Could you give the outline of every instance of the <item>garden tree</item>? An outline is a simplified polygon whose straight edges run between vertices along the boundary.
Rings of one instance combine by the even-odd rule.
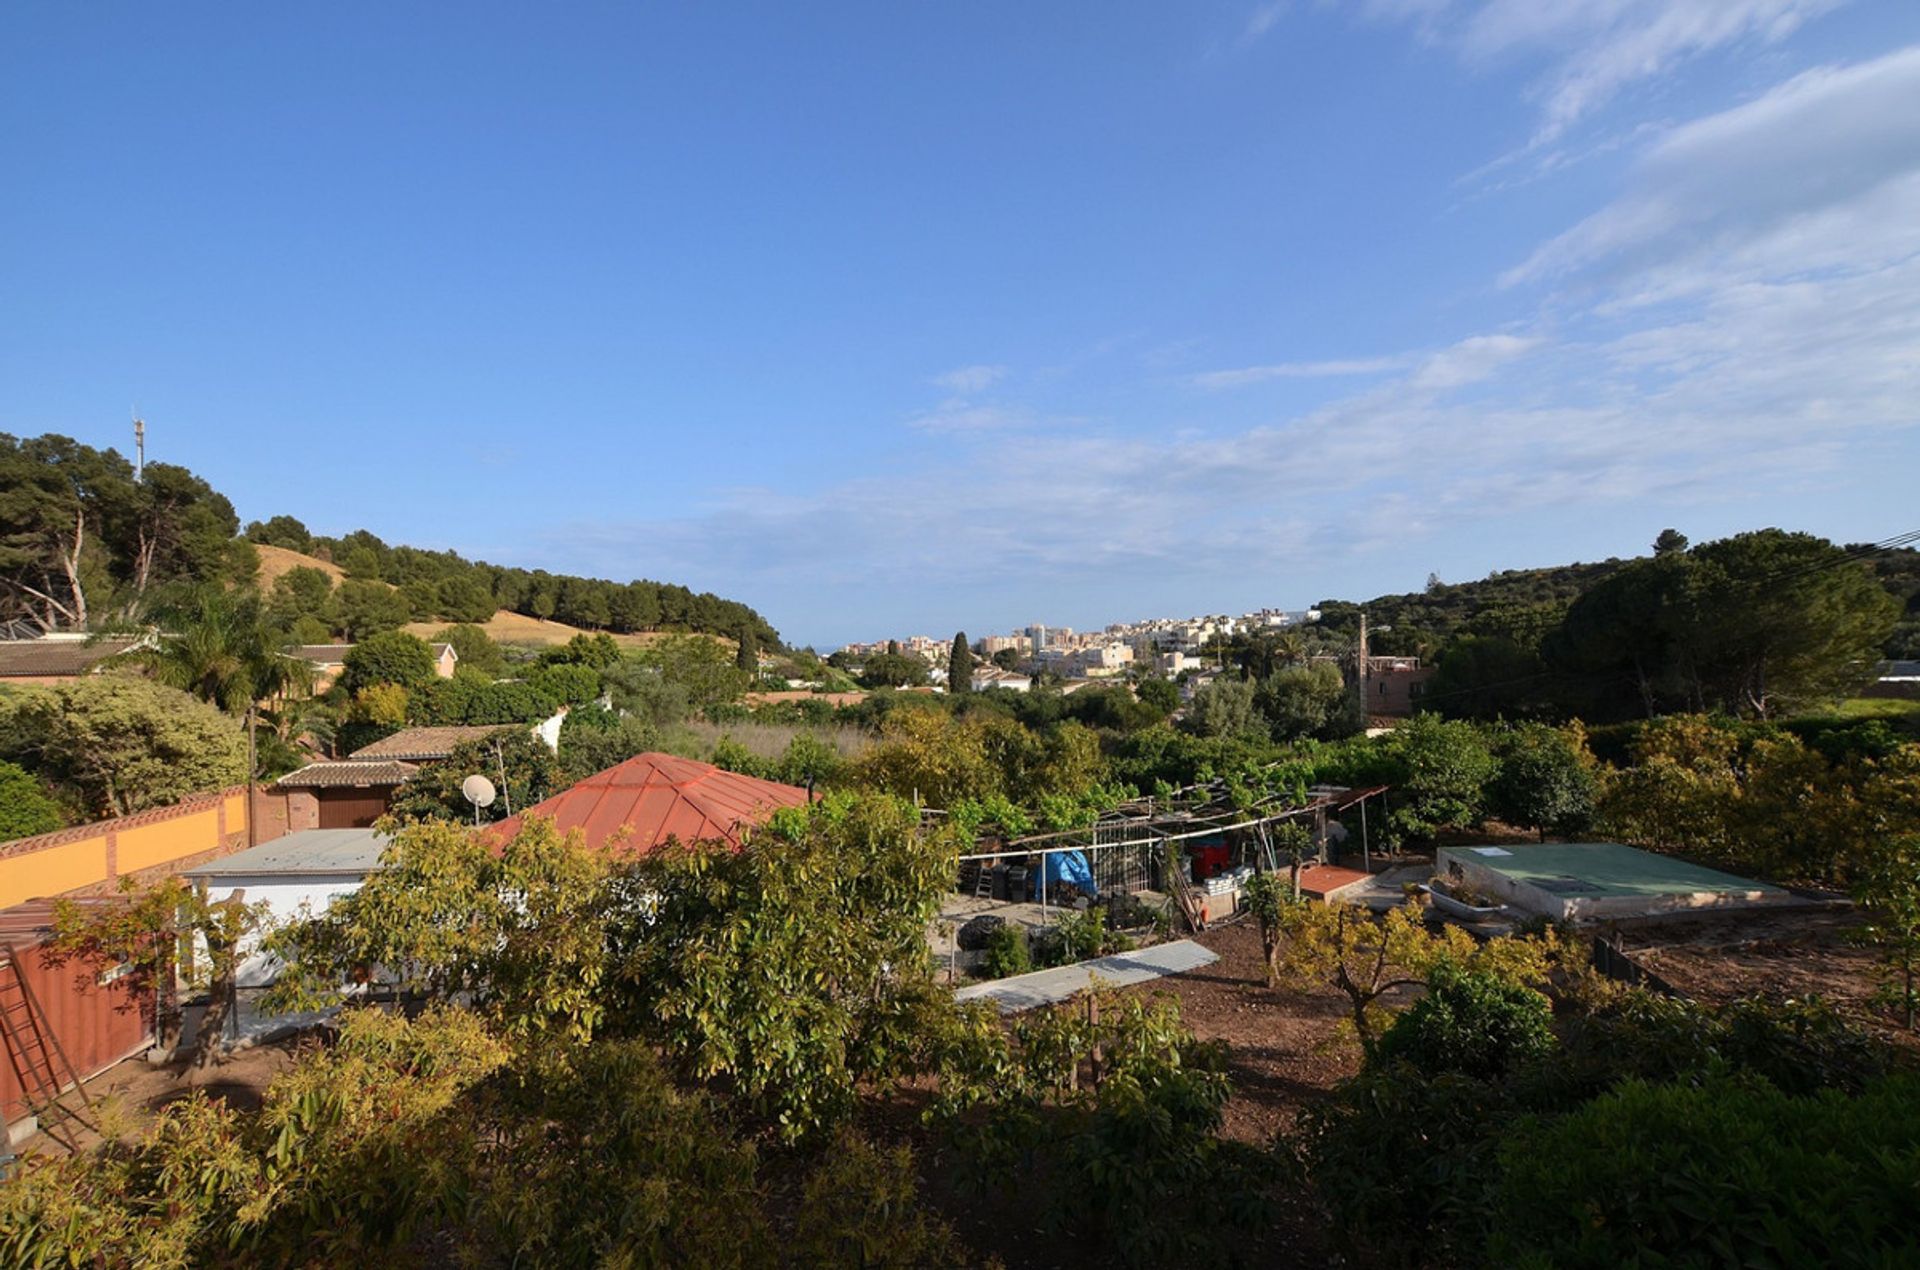
[[[157,462],[146,464],[139,482],[134,482],[124,525],[117,526],[115,553],[122,558],[118,569],[136,596],[144,596],[153,584],[164,581],[204,583],[219,581],[251,582],[258,560],[250,545],[235,540],[238,523],[230,502],[198,477],[178,465]]]
[[[437,677],[436,659],[428,644],[417,636],[397,630],[378,633],[357,642],[344,656],[344,668],[339,680],[340,686],[350,693],[375,684],[392,684],[408,689],[420,688]]]
[[[1306,987],[1332,986],[1347,997],[1351,1029],[1370,1065],[1376,1058],[1381,1034],[1390,1015],[1382,1000],[1395,989],[1420,983],[1443,962],[1466,972],[1484,972],[1523,986],[1545,986],[1552,970],[1569,958],[1569,950],[1551,930],[1539,938],[1497,938],[1478,944],[1458,926],[1446,925],[1437,934],[1428,930],[1416,910],[1404,905],[1379,916],[1352,904],[1300,902],[1283,905],[1278,918],[1286,937],[1281,972]]]
[[[461,669],[448,679],[437,678],[407,694],[406,721],[424,725],[471,725],[539,722],[553,715],[562,701],[557,692],[597,691],[598,681],[591,670],[582,666],[563,665],[538,669],[529,680],[493,680],[480,673]]]
[[[1650,717],[1674,706],[1699,708],[1693,667],[1699,654],[1700,600],[1692,558],[1677,553],[1630,563],[1580,594],[1569,606],[1561,625],[1545,639],[1541,650],[1549,665],[1561,674],[1564,700],[1584,718],[1601,721],[1637,716]]]
[[[1255,707],[1255,686],[1244,680],[1221,677],[1194,692],[1188,714],[1188,725],[1198,736],[1235,739],[1264,738],[1268,727]]]
[[[295,697],[283,701],[261,715],[264,727],[256,729],[256,772],[262,779],[285,774],[329,752],[336,735],[338,719],[334,710],[324,701],[311,697]]]
[[[718,1083],[786,1140],[808,1137],[845,1120],[860,1081],[899,1075],[923,1060],[915,1021],[930,1011],[951,1010],[951,997],[935,986],[925,932],[943,892],[951,888],[957,846],[950,832],[921,833],[917,810],[903,799],[831,794],[811,807],[784,810],[737,853],[689,845],[652,852],[638,863],[638,881],[657,898],[616,973],[627,1016],[664,1044],[672,1062],[690,1077]]]
[[[1335,666],[1323,662],[1305,666],[1287,667],[1275,670],[1260,683],[1255,696],[1255,705],[1260,715],[1266,719],[1276,740],[1287,741],[1327,735],[1334,724],[1343,717],[1342,708],[1348,695],[1343,677]]]
[[[41,834],[60,828],[63,823],[58,804],[44,792],[39,782],[17,764],[0,760],[0,842]]]
[[[953,639],[948,660],[948,692],[953,693],[966,693],[971,691],[974,660],[972,651],[963,632],[957,632]]]
[[[603,670],[620,662],[622,655],[621,649],[612,637],[602,632],[593,634],[576,634],[563,645],[542,650],[539,660],[542,665],[564,664],[585,666],[597,670]],[[709,640],[698,641],[707,645],[718,653],[720,647]]]
[[[217,898],[177,877],[167,877],[145,889],[129,876],[121,880],[121,902],[83,906],[67,898],[55,901],[52,951],[58,959],[80,961],[93,976],[117,970],[116,981],[132,1000],[134,1008],[152,1008],[161,1049],[172,1051],[178,1045],[180,1032],[180,989],[208,992],[210,1004],[198,1027],[193,1059],[196,1069],[207,1066],[220,1049],[234,996],[240,939],[260,929],[267,913],[264,903],[248,904],[240,890]]]
[[[1023,660],[1023,653],[1018,649],[1009,648],[997,651],[989,659],[994,666],[1009,672],[1014,672],[1018,670]]]
[[[1102,1262],[1138,1266],[1239,1264],[1248,1240],[1271,1219],[1272,1164],[1266,1153],[1218,1135],[1230,1089],[1223,1043],[1196,1041],[1170,998],[1090,992],[1056,1007],[1023,1014],[1010,1029],[979,1004],[950,1015],[938,1034],[939,1085],[929,1117],[955,1149],[966,1185],[1041,1206],[1043,1218],[1089,1242]],[[1169,1213],[1205,1210],[1211,1218],[1198,1226],[1169,1220]]]
[[[1429,1077],[1455,1071],[1482,1080],[1501,1079],[1548,1055],[1554,1046],[1551,1000],[1536,988],[1493,973],[1465,971],[1447,960],[1435,964],[1425,975],[1426,993],[1396,1017],[1379,1041],[1375,1057],[1382,1063],[1405,1063]]]
[[[457,623],[480,623],[488,621],[495,614],[496,606],[492,596],[480,582],[469,574],[462,573],[442,578],[434,589],[440,619]]]
[[[1900,1214],[1914,1175],[1913,1144],[1920,1132],[1920,1082],[1906,1075],[1882,1082],[1854,1097],[1832,1088],[1796,1098],[1766,1082],[1712,1077],[1701,1082],[1666,1085],[1628,1083],[1560,1117],[1529,1120],[1500,1145],[1489,1206],[1495,1215],[1485,1249],[1485,1264],[1597,1268],[1650,1263],[1650,1250],[1671,1265],[1871,1266],[1912,1264],[1920,1254],[1920,1238]]]
[[[754,634],[750,628],[743,628],[737,637],[735,662],[736,668],[748,675],[757,679],[759,672],[759,659]]]
[[[601,678],[599,672],[587,665],[565,663],[541,667],[529,677],[529,683],[545,697],[558,704],[581,706],[595,701],[601,695]]]
[[[702,635],[675,635],[650,644],[601,668],[602,680],[616,709],[629,711],[656,725],[681,722],[689,713],[736,701],[752,682],[738,670],[724,645]]]
[[[1443,720],[1423,713],[1393,731],[1388,742],[1389,753],[1400,769],[1398,784],[1403,805],[1393,813],[1397,822],[1410,833],[1425,837],[1441,829],[1466,827],[1476,822],[1484,807],[1486,786],[1497,774],[1499,765],[1481,732],[1468,722]]]
[[[405,725],[413,711],[409,692],[395,683],[375,683],[358,690],[353,696],[348,712],[349,722],[373,724],[392,730]]]
[[[891,652],[869,656],[858,671],[858,678],[862,685],[871,688],[919,686],[929,682],[930,669],[924,659],[918,656]]]
[[[622,716],[610,711],[587,710],[571,712],[564,721],[560,735],[559,759],[563,780],[570,784],[605,770],[639,754],[660,749],[662,741],[653,726],[636,717]]]
[[[494,784],[499,795],[492,806],[478,810],[481,823],[500,820],[531,807],[567,787],[566,777],[554,752],[523,728],[503,728],[499,733],[458,744],[446,760],[423,768],[396,789],[389,810],[402,819],[441,820],[473,825],[476,811],[461,792],[461,784],[469,775],[484,774]]]
[[[202,587],[185,603],[155,612],[152,645],[133,654],[156,682],[186,691],[232,714],[245,714],[250,721],[258,702],[311,693],[313,673],[310,663],[288,656],[281,650],[257,593]]]
[[[333,580],[325,571],[308,566],[297,566],[276,578],[269,594],[267,609],[269,619],[282,630],[288,630],[303,617],[329,621],[333,612]]]
[[[1655,556],[1666,556],[1684,552],[1689,547],[1689,538],[1672,527],[1662,530],[1653,542],[1653,551]]]
[[[1920,833],[1908,833],[1880,842],[1868,854],[1853,892],[1869,917],[1860,934],[1866,941],[1884,950],[1888,967],[1881,998],[1899,1012],[1908,1031],[1914,1030],[1920,993],[1916,988],[1916,969],[1920,967]]]
[[[257,544],[274,546],[309,555],[314,545],[313,536],[301,521],[291,516],[282,514],[274,516],[263,522],[259,521],[249,522],[244,531],[246,539]]]
[[[343,636],[350,642],[358,642],[380,633],[396,630],[411,620],[412,614],[407,602],[400,592],[383,583],[350,578],[338,587],[335,596],[335,619]]]
[[[382,581],[382,567],[380,555],[374,547],[363,543],[349,546],[338,558],[349,579],[359,581]]]
[[[418,1261],[410,1249],[429,1232],[456,1226],[481,1137],[456,1108],[457,1099],[507,1062],[509,1052],[468,1013],[443,1009],[411,1021],[373,1011],[348,1012],[335,1045],[310,1049],[269,1087],[258,1112],[242,1112],[198,1093],[169,1103],[145,1132],[78,1155],[40,1158],[0,1194],[0,1259],[11,1265],[99,1265],[184,1266],[402,1264]]]
[[[888,639],[885,650],[886,654],[892,656],[897,656],[901,655],[901,647],[898,640]]]
[[[1689,553],[1701,574],[1701,669],[1706,699],[1727,709],[1764,718],[1780,709],[1847,695],[1872,679],[1873,666],[1898,614],[1898,606],[1863,563],[1849,560],[1836,545],[1812,535],[1767,529],[1705,544]]]
[[[1599,829],[1619,840],[1655,849],[1724,859],[1732,846],[1726,809],[1738,800],[1742,791],[1735,765],[1740,746],[1736,735],[1699,715],[1661,718],[1641,727],[1630,744],[1628,766],[1604,772],[1598,814]]]
[[[610,927],[619,903],[627,902],[609,854],[590,850],[576,836],[562,837],[546,819],[534,818],[502,844],[458,824],[428,821],[401,827],[361,889],[336,899],[324,913],[272,931],[265,944],[289,966],[262,1001],[267,1010],[312,1009],[338,1003],[340,990],[380,967],[401,994],[411,999],[468,1001],[504,1036],[520,1041],[549,1037],[580,1045],[591,1039],[607,1014],[603,989]]]
[[[1490,811],[1507,823],[1538,829],[1543,842],[1549,829],[1558,834],[1579,833],[1592,822],[1599,785],[1596,762],[1586,749],[1584,734],[1575,723],[1567,731],[1532,722],[1516,726],[1502,735],[1497,745],[1498,773],[1487,787]]]
[[[1178,687],[1165,678],[1155,676],[1142,679],[1134,685],[1135,694],[1141,704],[1151,709],[1157,717],[1155,721],[1162,720],[1179,708],[1180,700]]]
[[[443,628],[433,635],[432,643],[446,643],[454,649],[458,669],[493,678],[502,673],[506,666],[504,655],[499,645],[480,626],[464,623],[457,623]]]
[[[1465,634],[1449,642],[1441,653],[1434,673],[1420,700],[1449,717],[1486,720],[1527,717],[1545,712],[1552,698],[1553,674],[1540,654],[1504,636]]]
[[[71,682],[23,690],[12,697],[3,729],[6,757],[21,764],[56,789],[66,790],[88,814],[117,816],[178,802],[192,794],[226,788],[247,779],[246,743],[240,727],[231,717],[181,691],[134,676],[96,675]]]
[[[891,712],[881,726],[879,743],[866,751],[854,764],[854,780],[865,787],[944,809],[964,799],[980,799],[1004,790],[1002,765],[989,750],[989,728],[994,726],[979,718],[959,719],[935,709],[904,709]]]
[[[112,588],[110,538],[113,526],[126,520],[134,495],[130,466],[116,451],[99,451],[57,434],[24,440],[0,433],[0,592],[0,619],[28,621],[46,631],[87,628],[97,606],[103,606]]]
[[[437,590],[432,581],[425,579],[414,579],[399,585],[398,591],[408,610],[411,619],[415,621],[430,621],[444,617],[440,610]]]

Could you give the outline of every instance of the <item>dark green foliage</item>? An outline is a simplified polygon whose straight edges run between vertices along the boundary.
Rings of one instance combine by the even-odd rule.
[[[1368,1249],[1392,1263],[1414,1265],[1474,1264],[1491,1205],[1487,1192],[1497,1157],[1500,1127],[1514,1112],[1512,1099],[1490,1083],[1452,1072],[1421,1079],[1400,1067],[1368,1071],[1341,1086],[1334,1100],[1306,1105],[1291,1144],[1304,1174],[1312,1178],[1333,1217],[1340,1239],[1351,1246]]]
[[[603,670],[621,661],[621,651],[618,644],[608,635],[603,633],[575,635],[563,645],[543,650],[539,659],[542,666],[567,665],[582,666],[596,670]]]
[[[931,672],[925,660],[915,655],[888,652],[868,657],[859,670],[858,677],[862,685],[870,688],[916,686],[927,683]]]
[[[268,600],[268,615],[282,630],[289,630],[303,617],[331,623],[334,611],[332,578],[322,570],[306,566],[299,566],[289,570],[274,581]]]
[[[960,1153],[969,1185],[1012,1192],[1122,1265],[1233,1265],[1245,1256],[1245,1240],[1269,1218],[1270,1161],[1265,1153],[1218,1137],[1222,1109],[1230,1092],[1224,1046],[1195,1041],[1170,999],[1103,993],[1021,1016],[1010,1035],[985,1014],[966,1014],[944,1044],[938,1095],[930,1116]]]
[[[505,670],[505,658],[499,645],[479,626],[468,624],[454,624],[433,634],[432,642],[449,644],[455,650],[457,669],[492,677],[500,675]]]
[[[599,672],[590,666],[581,664],[559,664],[541,667],[530,676],[529,682],[543,696],[559,704],[579,706],[595,701],[601,694],[601,678]]]
[[[258,521],[250,522],[244,530],[248,540],[258,544],[275,546],[309,555],[314,545],[313,537],[301,521],[289,515],[276,515],[263,522]]]
[[[62,821],[58,804],[46,794],[38,782],[21,767],[11,762],[0,761],[0,842],[45,833],[60,828]]]
[[[495,601],[484,585],[470,574],[457,574],[440,579],[434,590],[436,613],[441,620],[459,623],[482,623],[491,618],[496,610]]]
[[[1429,1076],[1452,1072],[1483,1080],[1497,1079],[1546,1055],[1554,1047],[1549,1000],[1537,991],[1486,972],[1465,972],[1445,963],[1427,976],[1427,993],[1397,1017],[1378,1042],[1377,1056],[1384,1063],[1403,1062]]]
[[[1578,834],[1592,822],[1599,783],[1594,767],[1565,733],[1542,724],[1522,724],[1499,738],[1497,745],[1498,773],[1487,788],[1489,811],[1510,824],[1563,835]]]
[[[1255,700],[1256,707],[1271,728],[1274,739],[1281,741],[1330,736],[1345,716],[1344,709],[1350,693],[1340,672],[1333,664],[1322,662],[1278,669],[1260,683]]]
[[[1650,1262],[1680,1266],[1752,1266],[1886,1267],[1920,1260],[1920,1232],[1910,1219],[1914,1188],[1920,1181],[1920,1085],[1909,1077],[1881,1082],[1855,1097],[1830,1090],[1798,1099],[1771,1087],[1723,1080],[1664,1087],[1630,1084],[1554,1122],[1522,1122],[1502,1146],[1491,1252],[1498,1264],[1606,1268]]]
[[[483,774],[494,784],[499,795],[492,806],[479,810],[480,823],[500,820],[523,811],[566,787],[566,780],[555,753],[521,728],[503,728],[498,734],[459,744],[445,761],[426,766],[398,788],[390,805],[391,814],[404,819],[445,820],[472,825],[476,811],[461,792],[461,784],[469,775]]]
[[[754,633],[751,628],[743,628],[736,637],[736,649],[735,662],[736,668],[749,676],[757,678],[759,674],[759,661],[757,645]]]
[[[375,684],[392,684],[411,689],[427,684],[437,677],[435,657],[426,642],[406,632],[388,631],[373,635],[357,643],[345,655],[340,684],[349,694]]]
[[[1033,968],[1029,947],[1029,937],[1025,926],[1015,921],[992,929],[987,938],[983,969],[986,978],[997,979],[1025,973]]]
[[[1180,700],[1178,687],[1166,678],[1152,677],[1139,681],[1135,686],[1135,693],[1140,703],[1154,712],[1154,722],[1161,721],[1179,707]]]
[[[972,691],[972,678],[974,666],[974,658],[964,632],[957,632],[952,641],[947,668],[949,693],[964,694]]]
[[[1500,769],[1484,735],[1469,722],[1441,720],[1431,715],[1419,715],[1392,733],[1386,749],[1399,770],[1400,780],[1385,782],[1397,785],[1401,803],[1394,816],[1410,833],[1425,836],[1445,827],[1465,827],[1476,822],[1484,807],[1486,786]]]
[[[534,682],[515,680],[494,680],[480,673],[460,668],[451,679],[435,678],[411,690],[408,700],[409,721],[420,725],[535,723],[552,715],[560,702],[548,685],[539,681],[546,672],[537,672]]]
[[[349,641],[359,641],[381,633],[395,631],[412,619],[412,611],[405,597],[398,591],[382,583],[351,578],[339,585],[334,597],[335,628]]]

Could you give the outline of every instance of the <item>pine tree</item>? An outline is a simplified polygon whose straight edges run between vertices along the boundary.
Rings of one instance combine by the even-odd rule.
[[[964,632],[957,632],[953,640],[948,667],[948,693],[962,693],[970,691],[974,659]]]

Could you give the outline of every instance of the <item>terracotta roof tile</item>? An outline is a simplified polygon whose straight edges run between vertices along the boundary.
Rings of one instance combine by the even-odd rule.
[[[644,753],[600,773],[492,828],[501,841],[515,833],[528,815],[550,818],[562,833],[580,828],[589,847],[616,847],[645,854],[671,839],[683,842],[722,841],[739,845],[743,828],[763,823],[779,807],[806,805],[808,794],[804,789],[737,774],[704,763],[659,753]]]
[[[419,769],[413,764],[395,760],[360,761],[350,760],[314,762],[280,777],[273,784],[283,788],[324,788],[394,786],[403,782]]]
[[[354,760],[380,760],[433,761],[447,758],[455,747],[464,742],[494,735],[521,725],[452,725],[448,726],[406,728],[387,737],[356,750],[349,757]]]

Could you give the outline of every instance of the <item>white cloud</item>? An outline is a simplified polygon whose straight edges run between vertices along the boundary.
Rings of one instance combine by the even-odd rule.
[[[1920,436],[1920,111],[1893,109],[1920,99],[1920,49],[1806,74],[1736,108],[1674,128],[1651,141],[1614,204],[1533,254],[1518,276],[1558,282],[1537,319],[1516,331],[1482,333],[1425,355],[1250,367],[1190,380],[1209,389],[1300,375],[1398,372],[1312,412],[1234,431],[1123,433],[1090,425],[1067,430],[1022,411],[953,398],[919,419],[935,452],[917,465],[796,494],[735,490],[699,518],[581,531],[614,561],[650,548],[747,594],[803,584],[865,597],[931,595],[961,611],[1015,585],[1042,596],[1099,580],[1115,614],[1153,607],[1131,599],[1206,569],[1236,580],[1337,565],[1370,542],[1405,542],[1527,512],[1563,520],[1651,500],[1670,513],[1732,499],[1773,520],[1785,499],[1813,488],[1850,490],[1867,455],[1913,455]]]
[[[1549,65],[1530,89],[1542,112],[1529,147],[1546,146],[1631,86],[1669,74],[1687,60],[1743,44],[1773,45],[1845,0],[1370,0],[1364,11],[1376,20],[1413,25],[1423,38],[1449,48],[1468,61],[1480,65],[1521,57],[1544,58]]]
[[[1629,193],[1548,243],[1502,279],[1509,284],[1558,276],[1611,258],[1626,268],[1646,269],[1691,253],[1740,251],[1807,218],[1826,218],[1829,235],[1841,228],[1832,218],[1882,203],[1868,224],[1851,224],[1846,235],[1812,242],[1804,231],[1782,243],[1778,262],[1803,268],[1867,249],[1877,255],[1899,251],[1920,221],[1897,191],[1920,167],[1920,51],[1917,46],[1861,64],[1813,69],[1736,108],[1670,129],[1638,161]]]
[[[1242,42],[1249,43],[1260,40],[1271,31],[1285,14],[1287,7],[1286,0],[1270,0],[1270,2],[1259,5],[1249,16],[1242,34]]]
[[[934,377],[933,384],[951,393],[965,395],[979,393],[996,384],[1006,377],[1008,367],[1001,365],[970,365],[957,368]]]
[[[1373,357],[1272,364],[1200,373],[1191,377],[1190,383],[1205,389],[1229,389],[1279,379],[1336,377],[1375,374],[1397,369],[1407,364],[1404,357]]]

